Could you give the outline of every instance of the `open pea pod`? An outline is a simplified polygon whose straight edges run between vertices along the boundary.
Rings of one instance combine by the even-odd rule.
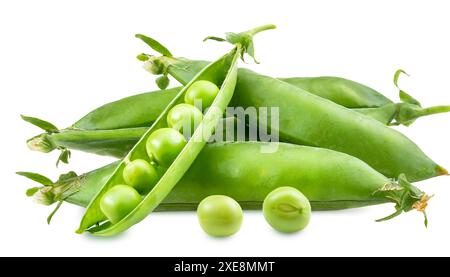
[[[154,123],[117,167],[114,172],[88,206],[79,226],[77,233],[88,231],[98,236],[111,236],[124,231],[141,221],[157,207],[171,191],[189,168],[203,148],[214,131],[232,97],[237,79],[237,65],[242,49],[238,44],[232,51],[206,67],[197,74],[177,95],[167,106]],[[101,211],[100,204],[103,195],[113,186],[124,183],[123,176],[123,171],[127,162],[137,159],[149,160],[146,150],[146,140],[155,130],[167,127],[166,117],[171,108],[183,101],[185,93],[190,86],[198,80],[206,80],[218,85],[220,89],[211,106],[204,115],[203,119],[181,152],[167,169],[157,167],[158,171],[163,172],[157,183],[135,208],[123,218],[114,224],[108,221],[106,217]]]

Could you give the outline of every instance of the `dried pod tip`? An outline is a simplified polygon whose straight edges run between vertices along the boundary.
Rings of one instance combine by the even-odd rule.
[[[428,201],[434,196],[429,196],[425,194],[421,197],[421,199],[416,202],[411,207],[420,212],[424,212],[427,206],[428,206]]]
[[[437,172],[438,176],[447,175],[449,175],[449,172],[444,168],[440,166],[437,167]]]

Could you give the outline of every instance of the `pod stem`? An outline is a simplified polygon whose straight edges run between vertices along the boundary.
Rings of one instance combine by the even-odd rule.
[[[419,116],[425,116],[435,114],[450,112],[450,106],[434,106],[433,107],[423,108],[421,111],[421,115]]]
[[[399,77],[403,74],[409,76],[404,70],[399,69],[395,72],[393,80],[395,86],[399,91],[399,97],[402,102],[398,104],[398,110],[395,118],[396,122],[389,124],[392,125],[399,125],[401,124],[407,126],[411,125],[417,118],[430,115],[442,113],[450,112],[450,106],[436,106],[427,108],[423,108],[420,102],[412,96],[400,88],[398,84]]]
[[[396,211],[392,214],[386,217],[376,220],[378,222],[385,221],[396,217],[404,212],[410,211],[414,209],[424,214],[424,223],[427,228],[428,222],[427,216],[425,210],[428,204],[428,202],[432,197],[419,190],[418,188],[409,183],[404,174],[401,174],[398,179],[397,183],[391,183],[387,184],[375,192],[375,194],[380,194],[385,197],[389,199],[396,204],[395,207]]]
[[[436,114],[450,112],[450,106],[436,106],[425,108],[423,108],[415,104],[405,103],[397,103],[397,112],[395,118],[396,121],[390,125],[398,125],[402,124],[406,126],[410,125],[417,119],[421,117]]]
[[[247,34],[251,36],[255,36],[254,35],[263,31],[268,30],[275,29],[276,27],[275,25],[271,24],[267,24],[265,25],[259,26],[249,30],[241,33],[242,34]]]
[[[176,60],[168,49],[163,44],[152,38],[142,34],[136,34],[135,37],[140,39],[155,51],[162,56],[157,57],[153,55],[142,53],[137,55],[137,59],[142,62],[144,62],[144,69],[154,75],[162,75],[156,81],[156,83],[160,89],[166,89],[169,85],[170,81],[167,75],[169,66],[175,66]],[[256,63],[260,63],[254,58],[254,46],[253,39],[254,35],[264,31],[277,28],[272,24],[267,24],[243,32],[237,33],[225,32],[226,38],[222,38],[214,36],[209,36],[204,39],[204,41],[209,40],[213,40],[222,42],[226,41],[236,46],[240,45],[240,57],[244,62],[244,54],[247,53]]]

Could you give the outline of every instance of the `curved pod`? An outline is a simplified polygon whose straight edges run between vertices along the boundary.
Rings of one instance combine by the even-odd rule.
[[[125,158],[125,160],[131,160],[146,157],[146,140],[156,129],[167,127],[166,117],[170,109],[183,101],[184,95],[189,86],[198,80],[207,80],[220,85],[220,90],[211,107],[205,114],[203,120],[195,131],[193,135],[176,159],[164,172],[158,182],[148,194],[146,195],[138,206],[120,221],[114,224],[107,222],[105,217],[100,210],[99,205],[102,196],[110,187],[123,182],[122,172],[125,165],[124,160],[119,164],[115,171],[87,208],[77,232],[80,233],[88,230],[96,235],[108,236],[116,234],[124,231],[142,220],[160,204],[189,168],[203,147],[219,121],[224,111],[232,97],[236,82],[237,76],[237,61],[241,50],[238,45],[229,54],[225,55],[205,68],[193,77],[187,84],[169,104],[150,128],[139,141]]]

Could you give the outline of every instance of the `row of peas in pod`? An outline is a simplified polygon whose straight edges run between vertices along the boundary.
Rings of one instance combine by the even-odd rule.
[[[203,118],[203,112],[193,104],[200,106],[201,110],[206,110],[213,102],[219,90],[216,84],[205,80],[199,80],[192,84],[186,92],[184,102],[173,107],[169,112],[167,116],[167,125],[171,128],[162,128],[157,130],[150,135],[146,142],[146,147],[148,160],[142,159],[136,159],[127,163],[122,173],[125,184],[119,184],[112,187],[104,194],[101,200],[100,205],[101,210],[104,214],[112,223],[116,223],[132,211],[140,202],[142,198],[141,195],[146,195],[159,180],[158,168],[165,168],[169,166],[183,149],[187,142],[186,137],[191,135]]]

